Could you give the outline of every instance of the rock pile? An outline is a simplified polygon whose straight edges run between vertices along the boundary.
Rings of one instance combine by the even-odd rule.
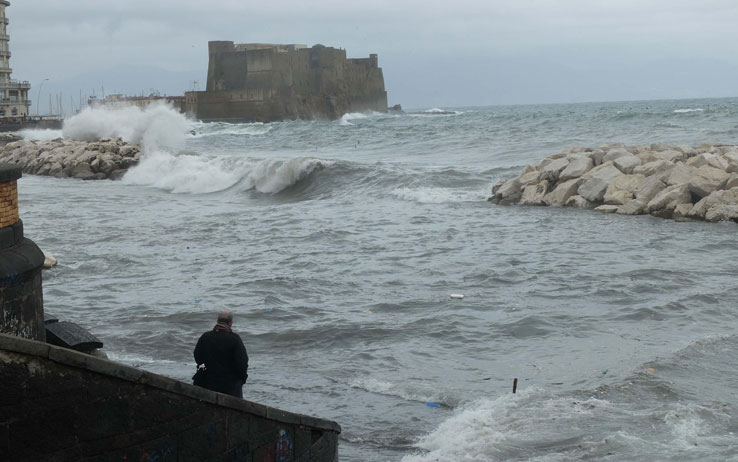
[[[527,165],[519,177],[501,182],[493,187],[489,201],[502,205],[556,205],[595,209],[602,212],[630,215],[645,214],[678,220],[738,221],[738,146],[708,145],[694,147],[653,144],[649,146],[626,146],[620,142],[598,148],[576,147],[546,158],[537,165]]]
[[[20,166],[23,172],[28,174],[78,178],[87,180],[92,179],[115,179],[120,177],[126,172],[128,168],[138,163],[141,155],[140,146],[126,143],[119,138],[111,139],[106,139],[90,142],[59,139],[47,141],[19,141],[11,142],[0,148],[0,163],[6,163]]]
[[[0,145],[4,145],[10,142],[12,142],[22,140],[22,137],[17,134],[13,132],[2,132],[4,133],[0,133]]]

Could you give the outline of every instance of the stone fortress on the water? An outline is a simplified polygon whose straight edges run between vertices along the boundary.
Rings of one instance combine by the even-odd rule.
[[[31,103],[28,97],[28,93],[31,87],[29,81],[19,81],[11,79],[12,70],[9,66],[9,62],[11,54],[9,50],[9,44],[10,38],[7,32],[7,26],[9,22],[4,11],[11,4],[6,0],[0,0],[0,122],[7,121],[18,121],[28,116]]]
[[[382,70],[378,65],[378,56],[372,53],[369,58],[347,59],[345,50],[316,45],[309,49],[306,45],[244,44],[235,44],[229,41],[210,41],[209,46],[209,62],[206,91],[185,92],[185,111],[196,118],[205,121],[231,121],[266,122],[292,119],[339,118],[348,112],[387,111],[387,94],[385,90]]]

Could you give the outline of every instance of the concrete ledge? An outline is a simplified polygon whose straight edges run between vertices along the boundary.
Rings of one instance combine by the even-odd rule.
[[[230,407],[254,415],[265,418],[267,417],[267,406],[245,400],[240,399],[232,396],[219,393],[211,392],[216,395],[216,400],[219,405]]]
[[[15,336],[0,334],[0,350],[4,350],[18,353],[22,353],[34,356],[45,358],[49,358],[49,350],[54,347],[46,343],[33,340],[23,339]]]

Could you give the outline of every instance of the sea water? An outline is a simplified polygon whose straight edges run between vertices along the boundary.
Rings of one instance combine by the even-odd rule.
[[[102,340],[109,358],[188,382],[195,370],[192,350],[199,335],[213,326],[216,312],[227,309],[234,312],[234,328],[244,339],[251,361],[244,397],[270,406],[335,420],[341,424],[340,455],[342,461],[467,461],[670,460],[713,461],[738,460],[738,354],[738,224],[679,223],[647,216],[622,216],[558,207],[495,206],[486,201],[495,182],[518,175],[525,165],[572,146],[599,146],[607,143],[691,145],[738,142],[738,99],[718,99],[471,108],[401,114],[349,114],[336,121],[292,121],[268,124],[198,123],[164,107],[120,111],[88,110],[67,121],[63,132],[27,132],[28,138],[121,136],[144,147],[144,159],[120,181],[84,181],[26,175],[19,181],[20,209],[27,235],[59,260],[59,266],[43,273],[45,312],[85,326]]]

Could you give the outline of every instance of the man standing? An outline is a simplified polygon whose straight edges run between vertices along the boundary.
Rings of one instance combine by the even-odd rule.
[[[201,386],[214,391],[231,395],[243,399],[242,387],[248,376],[247,372],[248,366],[248,356],[243,343],[238,334],[232,332],[233,317],[229,311],[219,313],[216,324],[212,330],[203,334],[198,341],[194,351],[194,357],[198,366],[205,363],[206,371],[205,376]]]

